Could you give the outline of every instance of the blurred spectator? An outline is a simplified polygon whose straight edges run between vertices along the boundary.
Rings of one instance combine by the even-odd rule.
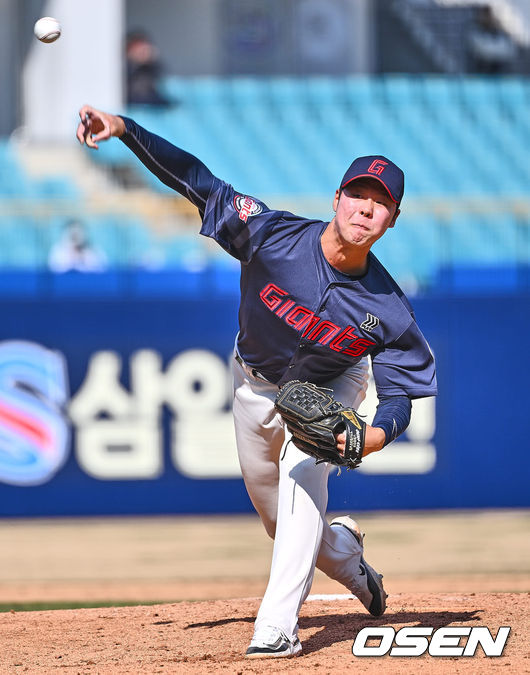
[[[126,68],[127,104],[143,104],[165,106],[171,102],[161,93],[160,79],[163,71],[163,67],[159,57],[159,52],[146,33],[139,31],[133,31],[127,36],[126,45]]]
[[[71,220],[66,223],[60,238],[51,248],[48,259],[48,265],[50,270],[57,273],[74,270],[86,272],[94,272],[103,271],[107,266],[107,259],[105,253],[91,244],[83,224],[77,220]]]
[[[477,23],[470,33],[469,38],[469,50],[471,59],[470,70],[474,72],[488,74],[499,74],[509,72],[517,55],[517,47],[510,37],[501,27],[490,5],[485,5],[479,9],[477,16]]]

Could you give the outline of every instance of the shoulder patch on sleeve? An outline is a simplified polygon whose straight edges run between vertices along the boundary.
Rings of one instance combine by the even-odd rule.
[[[257,215],[263,211],[263,207],[251,197],[239,194],[235,194],[233,202],[235,208],[239,215],[240,220],[246,223],[249,217]]]

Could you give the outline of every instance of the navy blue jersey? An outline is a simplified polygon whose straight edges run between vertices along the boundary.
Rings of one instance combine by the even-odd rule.
[[[369,254],[367,271],[362,277],[352,278],[333,268],[323,256],[320,239],[328,223],[300,217],[285,211],[271,210],[258,199],[236,192],[232,186],[215,177],[198,159],[144,129],[129,119],[124,118],[127,130],[122,139],[161,180],[185,196],[197,206],[202,219],[201,234],[213,238],[230,254],[241,262],[241,299],[239,313],[238,351],[245,361],[272,382],[280,384],[293,378],[321,384],[339,375],[366,355],[371,357],[375,382],[379,397],[404,396],[411,398],[436,395],[436,385],[434,361],[427,342],[418,327],[410,304],[402,291],[374,254]]]

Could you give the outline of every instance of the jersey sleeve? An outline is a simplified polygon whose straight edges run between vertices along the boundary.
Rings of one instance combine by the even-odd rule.
[[[203,218],[201,234],[212,238],[225,250],[244,264],[248,263],[270,234],[273,228],[281,218],[280,212],[271,210],[262,202],[252,197],[236,192],[232,186],[220,180],[210,194]]]
[[[372,358],[372,368],[378,396],[382,397],[406,395],[411,399],[437,395],[437,387],[434,357],[425,338],[413,319],[407,329],[396,339],[374,354]]]
[[[127,131],[120,139],[159,180],[191,201],[199,210],[199,214],[203,215],[209,194],[216,184],[220,182],[200,160],[193,155],[172,144],[168,141],[140,126],[130,118],[122,117]]]
[[[279,212],[270,210],[260,201],[252,197],[236,192],[231,185],[214,176],[199,159],[159,136],[145,129],[129,118],[123,117],[127,132],[120,139],[131,149],[145,166],[165,184],[185,197],[197,207],[202,220],[201,234],[212,238],[229,253],[243,263],[248,263],[266,238],[271,228],[279,219]]]

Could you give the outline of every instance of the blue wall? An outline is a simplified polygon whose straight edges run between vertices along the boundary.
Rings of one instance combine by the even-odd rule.
[[[21,297],[0,299],[0,516],[242,512],[252,510],[242,480],[228,473],[222,477],[193,477],[176,463],[173,430],[185,416],[160,403],[159,410],[162,450],[159,469],[146,479],[95,477],[81,467],[78,458],[79,413],[72,415],[70,406],[86,382],[91,357],[102,352],[121,356],[120,386],[125,393],[133,390],[129,370],[134,355],[145,349],[159,357],[161,378],[185,351],[200,349],[217,356],[219,363],[227,363],[237,325],[237,294],[234,281],[222,287],[200,279],[186,291],[177,282],[169,294],[167,278],[158,287],[148,273],[145,278],[116,278],[116,292],[98,286],[96,275],[91,281],[92,297],[55,276],[46,282],[53,292],[36,293],[19,289]],[[527,430],[530,315],[530,295],[481,296],[433,295],[412,300],[418,320],[436,355],[440,393],[436,400],[435,465],[428,473],[379,475],[348,471],[330,479],[330,510],[402,509],[529,506],[529,444]],[[383,452],[398,453],[405,436]],[[198,415],[198,425],[207,421]],[[112,453],[125,452],[117,446]],[[61,376],[61,362],[67,370]]]

